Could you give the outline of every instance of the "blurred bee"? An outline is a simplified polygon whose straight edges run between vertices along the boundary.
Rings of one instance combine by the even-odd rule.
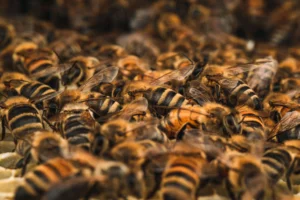
[[[231,106],[244,105],[246,105],[256,110],[261,110],[262,108],[262,103],[259,98],[253,90],[245,83],[241,80],[239,79],[232,79],[226,78],[222,76],[206,76],[208,80],[214,82],[212,83],[216,83],[218,88],[216,90],[217,97],[220,96],[220,91],[223,91],[226,98],[226,103]]]
[[[118,45],[106,44],[108,45],[105,45],[101,46],[97,53],[97,57],[101,58],[102,59],[116,59],[127,56],[128,54],[126,50],[122,47]]]
[[[265,140],[266,137],[265,132],[265,127],[263,119],[260,116],[258,112],[252,109],[247,106],[242,106],[237,108],[236,108],[238,113],[239,113],[241,119],[242,119],[240,123],[241,127],[241,134],[252,140]],[[248,137],[253,137],[251,138]]]
[[[16,34],[14,26],[12,24],[8,24],[3,21],[3,23],[1,20],[0,25],[0,36],[1,34],[0,42],[1,40],[0,45],[0,50],[2,50],[7,47],[11,42],[12,44],[13,39],[14,39]]]
[[[20,96],[16,96],[12,97],[8,97],[5,101],[1,103],[0,108],[1,106],[2,128],[2,139],[4,139],[6,134],[5,127],[7,127],[11,132],[15,140],[15,141],[26,138],[26,136],[31,134],[33,132],[44,128],[43,121],[42,117],[35,105],[28,99],[24,97]]]
[[[120,74],[124,80],[128,80],[126,79],[132,80],[136,75],[145,73],[148,69],[148,68],[147,64],[137,57],[132,55],[129,55],[119,59],[117,62],[117,66],[121,67],[120,68]]]
[[[289,107],[286,105],[291,102],[291,98],[287,95],[282,93],[270,93],[264,100],[263,102],[265,110],[269,112],[270,114],[270,120],[271,118],[274,122],[278,123],[285,114],[289,111],[290,111]]]
[[[239,133],[241,128],[236,115],[228,108],[220,104],[214,103],[206,103],[201,107],[197,105],[193,106],[186,106],[179,108],[171,110],[166,117],[162,119],[159,127],[162,131],[166,133],[170,139],[176,138],[177,139],[181,139],[184,134],[184,130],[187,128],[198,128],[205,131],[214,132],[226,136]]]
[[[206,163],[206,159],[199,155],[197,156],[175,156],[169,160],[165,170],[164,171],[162,178],[160,193],[160,199],[166,200],[169,199],[191,199],[195,200],[198,187],[201,183],[199,178],[205,163]]]
[[[281,92],[285,92],[285,93],[289,91],[298,89],[300,85],[300,79],[298,78],[284,78],[286,79],[282,79],[280,83],[280,90]]]
[[[14,60],[17,62],[15,63],[20,62],[23,69],[22,71],[29,75],[31,77],[50,86],[54,89],[58,91],[61,86],[60,79],[60,74],[58,73],[54,73],[50,75],[47,71],[48,69],[58,65],[58,58],[56,54],[52,51],[49,49],[34,49],[36,50],[27,51],[20,53],[18,53],[18,57],[20,57],[21,61]]]
[[[58,183],[64,178],[74,175],[80,171],[74,166],[74,164],[67,160],[60,158],[54,158],[45,163],[38,166],[32,171],[27,173],[25,177],[24,181],[17,189],[15,193],[15,200],[36,199],[42,197],[45,192],[53,185]]]
[[[141,197],[144,190],[144,185],[142,181],[143,173],[139,170],[135,170],[131,169],[123,163],[114,161],[100,160],[96,160],[93,158],[95,161],[91,162],[89,161],[92,165],[93,170],[90,174],[86,173],[81,176],[73,176],[69,178],[65,179],[54,185],[47,192],[44,197],[46,199],[54,199],[58,200],[63,199],[67,196],[72,199],[81,198],[89,198],[94,197],[98,199],[115,199],[122,198],[125,196],[132,196],[137,198]],[[80,191],[74,193],[74,189],[78,190]],[[89,155],[80,155],[83,156],[92,157]]]
[[[248,74],[247,80],[246,81],[250,88],[251,88],[256,92],[259,97],[263,98],[270,92],[268,91],[272,91],[272,83],[278,68],[278,64],[276,60],[275,60],[271,57],[267,57],[262,59],[257,59],[252,65],[251,69]],[[259,76],[259,81],[258,79]]]
[[[268,140],[275,140],[279,142],[283,142],[287,140],[295,139],[299,139],[300,128],[299,124],[300,120],[300,115],[299,111],[295,110],[296,111],[291,111],[286,113],[282,118],[276,125],[272,130],[269,136],[268,135]]]
[[[175,69],[180,69],[178,68],[183,67],[191,64],[191,62],[185,55],[175,52],[165,52],[167,53],[160,54],[157,58],[156,62],[157,70]]]
[[[69,103],[64,106],[61,111],[59,115],[59,119],[55,123],[56,128],[63,136],[67,140],[70,145],[75,145],[83,148],[88,151],[90,150],[90,145],[92,136],[91,136],[94,132],[96,122],[92,116],[88,106],[82,103]]]
[[[142,140],[138,141],[129,141],[123,142],[113,147],[110,152],[112,158],[116,160],[124,163],[133,168],[136,167],[141,167],[144,162],[146,162],[146,155],[149,153],[159,152],[160,153],[167,152],[167,149],[165,145],[154,141],[152,140]]]

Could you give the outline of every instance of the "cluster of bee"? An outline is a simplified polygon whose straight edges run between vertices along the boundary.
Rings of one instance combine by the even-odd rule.
[[[59,29],[50,23],[33,18],[18,19],[0,18],[0,112],[2,140],[13,140],[15,152],[20,158],[11,168],[20,170],[21,181],[13,195],[14,200],[41,199],[48,200],[71,199],[123,199],[127,198],[173,200],[194,199],[215,195],[229,199],[296,199],[295,194],[299,192],[300,146],[300,69],[299,65],[300,51],[298,46],[275,46],[297,35],[299,16],[297,9],[299,3],[295,0],[269,2],[263,0],[229,1],[163,0],[150,2],[146,1],[144,6],[134,1],[119,0],[108,4],[101,1],[75,1],[71,4],[66,1],[56,1],[55,5],[60,8],[53,12],[68,15],[63,17],[76,29]],[[108,29],[109,33],[99,33],[99,27],[93,29],[88,22],[95,13],[117,27],[130,26],[131,33]],[[265,32],[272,36],[268,43],[255,41],[257,32]],[[250,39],[243,39],[233,35],[234,29],[245,31]],[[242,15],[240,24],[236,22],[235,15]],[[113,12],[117,14],[107,18],[107,12]],[[270,18],[265,18],[267,12],[272,14]],[[250,25],[241,25],[245,19]],[[277,13],[286,16],[279,19]],[[87,11],[78,13],[82,7]],[[100,13],[97,7],[104,7]],[[289,23],[280,22],[285,18]]]

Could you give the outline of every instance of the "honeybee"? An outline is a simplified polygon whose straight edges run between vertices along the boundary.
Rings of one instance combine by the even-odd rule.
[[[38,166],[32,171],[27,173],[25,177],[24,182],[17,188],[14,199],[18,200],[29,199],[34,199],[42,197],[45,192],[53,185],[57,183],[64,178],[74,175],[80,171],[74,165],[74,164],[69,161],[62,158],[54,158],[45,163]]]
[[[102,82],[106,82],[108,83],[112,81],[117,75],[118,71],[118,67],[109,67],[101,70],[94,75],[89,79],[82,84],[78,89],[69,90],[65,90],[60,92],[57,92],[54,99],[48,102],[49,106],[54,108],[50,112],[50,109],[46,116],[53,116],[61,110],[65,104],[70,103],[75,103],[73,102],[81,103],[85,102],[96,115],[100,116],[106,113],[119,111],[121,107],[119,103],[115,101],[110,98],[98,93],[94,92],[86,93],[92,88],[96,85]]]
[[[82,103],[69,103],[64,106],[61,111],[59,115],[59,119],[55,123],[55,125],[59,131],[68,142],[71,145],[75,145],[83,148],[88,151],[90,150],[90,146],[92,135],[94,131],[96,122],[92,116],[92,114],[88,106]]]
[[[283,92],[287,92],[293,90],[298,89],[300,85],[300,81],[299,78],[284,78],[286,79],[282,79],[280,83],[280,91]]]
[[[166,88],[161,86],[163,84],[171,80],[175,79],[179,81],[183,80],[191,74],[194,68],[194,65],[189,65],[164,75],[159,78],[149,82],[140,81],[122,82],[117,83],[112,90],[112,97],[120,97],[124,99],[124,102],[129,102],[133,99],[143,96],[148,100],[150,104],[154,106],[171,107],[179,107],[188,104],[188,100],[184,98],[181,94],[177,93],[171,89]]]
[[[220,104],[214,103],[206,103],[201,107],[197,105],[193,106],[186,106],[179,108],[171,110],[166,117],[162,119],[159,127],[162,131],[166,133],[170,139],[176,138],[177,139],[181,139],[184,133],[183,131],[187,128],[198,128],[202,130],[212,132],[216,132],[222,135],[226,136],[239,133],[241,128],[236,115],[228,108]]]
[[[6,23],[1,21],[0,28],[1,37],[0,50],[2,50],[8,46],[13,40],[16,34],[14,26],[12,24],[8,24]]]
[[[81,86],[85,81],[89,79],[94,75],[96,70],[96,66],[100,64],[99,60],[97,58],[93,57],[79,56],[77,56],[70,59],[68,62],[73,63],[71,68],[63,72],[62,79],[62,84],[65,85],[74,85]]]
[[[127,164],[128,166],[135,167],[141,167],[144,162],[146,162],[146,155],[151,152],[152,153],[156,152],[158,153],[162,153],[167,152],[167,149],[165,145],[154,141],[153,140],[149,140],[145,139],[147,140],[133,141],[128,141],[118,144],[111,149],[110,154],[112,157],[114,159]]]
[[[299,139],[299,127],[300,115],[299,111],[295,110],[297,111],[291,111],[286,113],[282,118],[276,125],[272,130],[269,136],[268,135],[268,140],[272,140],[276,138],[277,141],[279,142],[283,142],[287,140],[295,139]]]
[[[137,57],[132,55],[129,55],[119,59],[117,62],[117,66],[121,67],[120,68],[120,75],[122,75],[123,79],[127,79],[132,80],[136,75],[145,73],[148,69],[148,68],[147,64]]]
[[[100,57],[104,59],[116,59],[127,56],[128,54],[126,50],[122,47],[118,45],[106,44],[108,45],[105,45],[101,46],[98,52],[97,57]]]
[[[246,81],[250,88],[252,88],[256,93],[259,97],[263,98],[270,92],[268,91],[272,91],[272,83],[278,68],[278,64],[276,60],[275,60],[271,57],[267,57],[262,59],[257,59],[252,65],[251,69],[248,74],[247,80]],[[258,79],[259,76],[259,81]]]
[[[250,139],[255,140],[265,140],[266,137],[265,132],[265,127],[263,119],[260,116],[258,112],[252,109],[247,106],[242,106],[236,109],[239,114],[241,119],[240,126],[241,124],[241,134],[247,137],[253,137]]]
[[[232,79],[226,78],[222,76],[205,76],[207,77],[209,81],[215,82],[220,87],[216,92],[217,96],[221,96],[219,90],[223,91],[226,97],[226,103],[231,106],[244,105],[246,105],[256,110],[261,110],[262,108],[262,103],[261,101],[254,91],[245,83],[242,80],[238,79]]]
[[[205,163],[206,163],[206,159],[200,156],[175,156],[172,158],[170,158],[162,176],[161,188],[159,193],[161,199],[165,200],[170,199],[196,199],[197,189],[201,183],[200,177]]]
[[[7,127],[11,132],[15,140],[26,138],[26,135],[30,134],[33,132],[44,128],[43,121],[42,117],[35,105],[28,99],[24,97],[20,96],[16,96],[12,97],[8,97],[5,101],[1,103],[0,108],[1,106],[2,128],[2,140],[5,136],[5,127]]]

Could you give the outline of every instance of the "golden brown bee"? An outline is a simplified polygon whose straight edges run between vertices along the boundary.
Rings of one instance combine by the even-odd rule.
[[[83,148],[88,151],[90,150],[90,145],[92,136],[94,132],[96,122],[92,116],[92,114],[89,109],[88,106],[82,103],[69,103],[64,106],[61,111],[59,115],[59,120],[55,124],[55,125],[59,131],[68,142],[71,145],[75,145]]]
[[[96,71],[96,66],[100,63],[98,59],[94,57],[78,56],[77,56],[70,59],[69,62],[72,63],[72,67],[64,72],[62,76],[62,81],[63,85],[75,85],[80,86],[94,75]]]
[[[5,127],[7,127],[11,132],[15,140],[27,138],[25,137],[33,132],[44,128],[42,117],[35,105],[28,99],[24,97],[20,96],[15,96],[13,97],[8,97],[5,101],[1,103],[1,107],[2,127],[3,125],[2,132],[2,140],[5,136]]]
[[[99,50],[98,49],[98,54],[97,54],[99,57],[109,59],[107,58],[114,59],[119,58],[127,56],[127,52],[126,51],[123,47],[116,45],[108,45],[110,44],[101,46]]]
[[[241,128],[237,117],[230,109],[220,104],[214,103],[205,103],[202,107],[197,105],[193,106],[186,106],[176,109],[171,110],[166,117],[162,119],[159,128],[168,135],[169,138],[174,139],[172,138],[181,139],[185,133],[183,131],[187,128],[197,128],[205,131],[214,132],[226,136],[239,133]]]
[[[264,122],[262,118],[260,116],[258,112],[247,106],[242,106],[238,108],[237,109],[238,114],[239,113],[241,121],[240,123],[241,127],[241,134],[253,140],[265,140],[266,138],[266,136],[265,131],[266,133]]]
[[[18,200],[35,198],[39,198],[52,186],[57,183],[64,178],[66,178],[75,174],[79,171],[74,165],[74,164],[67,160],[60,158],[54,158],[43,164],[38,166],[32,171],[26,174],[24,181],[17,189],[15,193],[15,199]]]
[[[120,67],[120,74],[125,80],[127,79],[132,80],[136,75],[145,73],[149,69],[146,63],[144,62],[139,58],[135,56],[131,55],[118,59],[117,66]]]

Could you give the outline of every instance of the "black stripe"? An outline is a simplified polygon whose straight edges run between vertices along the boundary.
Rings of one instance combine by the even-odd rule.
[[[55,175],[60,178],[62,177],[62,175],[58,169],[57,170],[56,166],[54,166],[50,163],[49,162],[44,164],[42,164],[46,167],[50,169],[48,170],[52,170],[50,171],[54,172]]]
[[[170,181],[172,182],[167,182],[163,184],[163,187],[174,187],[178,189],[182,190],[189,195],[192,193],[192,190],[189,188],[179,183],[180,182]]]
[[[184,102],[185,98],[181,96],[180,99],[179,97],[175,105],[173,106],[177,107],[181,107],[182,103]]]
[[[156,105],[158,105],[158,103],[163,93],[165,92],[166,88],[160,87],[158,88],[153,91],[152,90],[152,95],[149,100],[151,104]]]
[[[169,106],[170,103],[173,99],[177,93],[172,90],[169,89],[167,92],[168,92],[165,98],[161,104],[158,104],[164,106]]]
[[[54,93],[55,91],[54,92],[53,89],[45,85],[43,86],[45,87],[40,88],[38,91],[33,97],[40,97],[45,94],[48,90],[49,90],[53,91],[51,92],[47,94]]]
[[[39,123],[39,122],[41,123],[40,119],[36,116],[25,115],[23,116],[11,123],[10,124],[11,129],[13,130],[17,128],[21,127],[25,125],[35,123]]]
[[[20,94],[28,98],[30,98],[33,93],[38,89],[36,88],[38,88],[43,84],[37,83],[33,84],[29,83],[31,84],[27,84],[22,87],[20,91]]]
[[[78,136],[76,138],[72,138],[68,139],[69,144],[76,145],[85,144],[90,142],[87,137],[86,137],[82,135]]]
[[[9,121],[18,115],[22,114],[23,113],[31,113],[38,114],[38,112],[35,108],[30,105],[26,105],[22,104],[24,105],[16,105],[12,107],[12,108],[8,110],[8,119]]]
[[[39,195],[41,195],[46,191],[44,189],[40,188],[37,184],[33,182],[34,181],[30,179],[26,179],[26,183],[33,188],[35,192]]]
[[[31,74],[33,74],[46,69],[52,66],[52,64],[47,63],[43,63],[45,64],[42,64],[37,67],[33,70],[32,69]]]
[[[47,183],[51,183],[51,182],[45,174],[41,171],[37,170],[33,170],[33,174],[35,174],[38,178],[39,176],[39,180],[40,178],[43,182]]]
[[[246,85],[242,86],[241,89],[240,87],[238,91],[235,92],[237,93],[231,93],[230,98],[231,103],[230,101],[230,103],[234,105],[236,104],[238,99],[245,91],[249,89],[250,88]]]
[[[266,152],[263,157],[269,157],[274,159],[278,161],[279,162],[283,163],[286,166],[284,167],[288,167],[290,164],[292,160],[292,159],[289,153],[284,150],[278,149],[276,150],[280,152],[276,152],[270,151],[271,152]]]
[[[196,170],[191,166],[184,163],[175,163],[170,166],[171,167],[183,167],[188,169],[192,171],[193,172]]]
[[[173,172],[167,173],[165,177],[173,177],[171,176],[183,178],[187,180],[188,182],[192,182],[193,185],[196,185],[197,184],[193,177],[190,176],[186,173],[184,173],[180,171],[177,171]]]
[[[64,135],[66,135],[66,138],[71,138],[69,137],[77,136],[81,134],[87,134],[91,131],[87,128],[85,127],[79,127],[81,128],[77,128],[71,131],[72,132],[68,132]]]
[[[279,163],[279,165],[275,163],[274,162],[272,159],[262,159],[262,162],[263,164],[268,166],[273,169],[277,171],[277,173],[278,173],[282,174],[284,171],[284,166],[280,165],[283,163]]]
[[[80,123],[80,117],[78,116],[74,119],[70,120],[70,117],[65,123],[64,131],[65,130],[66,131],[72,128],[73,127],[80,125],[82,126],[82,123]]]

